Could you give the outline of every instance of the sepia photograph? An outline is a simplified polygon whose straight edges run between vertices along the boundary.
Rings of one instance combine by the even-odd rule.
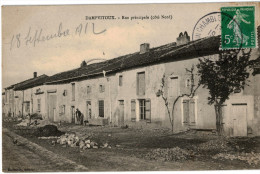
[[[220,2],[216,3],[175,3],[123,4],[39,5],[1,5],[2,17],[2,145],[2,172],[14,173],[21,172],[91,172],[124,171],[173,171],[260,170],[260,13],[260,2]]]

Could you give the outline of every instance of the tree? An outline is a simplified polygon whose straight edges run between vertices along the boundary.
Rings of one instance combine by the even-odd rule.
[[[186,72],[189,73],[190,77],[190,88],[189,93],[184,93],[176,97],[173,102],[172,107],[172,111],[170,111],[169,103],[169,99],[167,97],[165,93],[165,84],[166,80],[165,73],[163,76],[161,82],[161,89],[158,90],[157,94],[158,98],[160,95],[164,101],[164,103],[166,107],[169,119],[171,125],[171,129],[173,133],[174,125],[174,113],[176,105],[179,99],[185,96],[191,98],[193,98],[194,97],[196,92],[200,85],[199,82],[196,86],[195,84],[194,65],[192,65],[191,69],[186,69]]]
[[[219,60],[212,60],[208,58],[199,59],[199,63],[197,66],[200,79],[199,83],[203,85],[203,88],[207,88],[209,91],[210,97],[208,97],[208,102],[210,105],[215,104],[216,122],[217,133],[221,136],[223,132],[222,119],[222,107],[225,102],[234,91],[244,89],[245,85],[247,85],[247,80],[249,76],[249,70],[253,62],[249,60],[251,53],[251,48],[248,52],[242,51],[240,56],[238,56],[238,52],[230,51],[225,51],[219,54]]]

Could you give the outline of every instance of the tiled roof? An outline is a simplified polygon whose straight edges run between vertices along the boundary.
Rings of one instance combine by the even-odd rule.
[[[160,47],[152,48],[147,53],[141,54],[138,52],[131,54],[108,60],[103,62],[92,64],[82,67],[68,71],[62,72],[49,77],[46,82],[46,84],[62,83],[69,82],[75,80],[83,79],[99,75],[103,75],[103,71],[107,71],[107,74],[128,69],[164,62],[174,61],[178,60],[187,59],[209,55],[219,53],[220,35],[215,37],[211,37],[205,38],[198,40],[189,42],[189,43],[184,45],[176,46],[176,43],[172,43],[161,46]]]
[[[37,86],[44,84],[47,81],[45,80],[49,77],[47,75],[43,74],[43,75],[33,78],[26,80],[22,82],[18,83],[14,85],[12,85],[15,91],[16,90],[23,90]]]

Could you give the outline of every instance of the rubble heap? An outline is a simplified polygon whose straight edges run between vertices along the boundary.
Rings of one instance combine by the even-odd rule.
[[[83,138],[79,138],[75,133],[65,133],[65,134],[59,137],[58,137],[57,141],[52,141],[52,145],[55,145],[57,143],[63,145],[63,147],[79,147],[81,149],[86,150],[84,149],[89,149],[94,148],[92,149],[105,148],[110,148],[112,147],[107,144],[109,143],[104,143],[103,145],[99,145],[94,141],[91,140],[87,137]]]

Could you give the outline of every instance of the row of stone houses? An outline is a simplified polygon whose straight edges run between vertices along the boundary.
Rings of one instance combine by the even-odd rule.
[[[219,55],[220,36],[210,37],[192,41],[186,32],[178,37],[176,42],[153,48],[152,49],[148,43],[140,44],[140,51],[98,63],[88,64],[83,61],[79,68],[59,73],[49,77],[45,75],[37,76],[36,72],[33,78],[6,88],[3,94],[3,113],[15,116],[20,115],[25,115],[29,113],[40,113],[44,118],[54,122],[75,122],[75,110],[78,108],[84,116],[84,120],[88,120],[92,124],[108,124],[120,126],[126,125],[134,127],[170,127],[169,116],[163,99],[158,94],[162,84],[162,79],[165,75],[165,80],[164,93],[168,100],[170,109],[176,97],[190,90],[191,86],[190,74],[186,70],[197,64],[200,57],[208,57],[212,59],[217,59]],[[255,71],[254,75],[250,75],[250,84],[243,90],[237,93],[234,93],[226,103],[223,110],[224,115],[223,122],[225,134],[232,136],[260,135],[260,77],[259,72]],[[174,131],[178,132],[193,129],[212,130],[216,129],[216,122],[214,106],[208,105],[208,90],[200,87],[192,99],[183,97],[177,102],[174,113]],[[253,59],[259,58],[259,48],[253,50],[251,57]],[[195,84],[199,78],[195,76]]]

